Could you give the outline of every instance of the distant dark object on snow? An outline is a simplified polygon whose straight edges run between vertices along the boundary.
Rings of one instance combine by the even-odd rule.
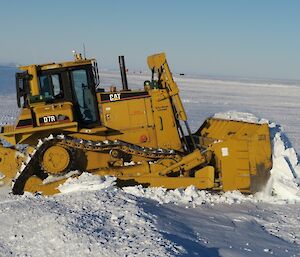
[[[186,75],[183,73],[178,74],[181,76],[182,76]]]

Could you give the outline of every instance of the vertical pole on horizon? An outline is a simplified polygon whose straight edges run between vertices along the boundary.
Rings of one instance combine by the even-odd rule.
[[[85,44],[83,42],[83,56],[85,60],[86,58],[86,53]]]

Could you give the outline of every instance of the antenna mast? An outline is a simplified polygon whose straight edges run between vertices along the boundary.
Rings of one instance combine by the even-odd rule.
[[[86,53],[85,44],[83,42],[83,51],[84,59],[86,59]]]

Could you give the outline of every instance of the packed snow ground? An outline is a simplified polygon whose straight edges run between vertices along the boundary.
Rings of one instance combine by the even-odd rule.
[[[77,179],[70,179],[60,188],[62,193],[52,197],[35,196],[28,194],[20,197],[8,194],[6,190],[2,190],[0,197],[0,256],[144,256],[300,256],[300,199],[298,158],[293,146],[297,149],[300,144],[298,137],[300,126],[298,115],[300,89],[299,85],[267,84],[207,80],[192,78],[177,78],[183,100],[193,129],[197,129],[206,117],[214,115],[225,118],[246,120],[253,122],[268,122],[255,117],[263,117],[268,119],[272,137],[274,165],[270,181],[264,192],[248,196],[243,195],[238,192],[230,192],[218,194],[197,190],[193,187],[168,191],[162,188],[151,188],[145,189],[139,186],[121,189],[114,186],[114,178],[108,177],[103,178],[84,173]],[[15,103],[15,96],[9,92],[4,96],[0,96],[0,123],[5,124],[13,122],[18,113]],[[120,85],[120,79],[116,73],[102,73],[102,80],[105,85]],[[129,75],[128,82],[133,87],[141,86],[146,77],[142,75]]]

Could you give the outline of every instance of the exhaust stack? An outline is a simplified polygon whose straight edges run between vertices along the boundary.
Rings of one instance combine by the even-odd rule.
[[[122,81],[122,85],[123,91],[127,91],[129,90],[128,87],[127,77],[126,73],[125,62],[124,56],[119,56],[119,62],[121,77]]]

